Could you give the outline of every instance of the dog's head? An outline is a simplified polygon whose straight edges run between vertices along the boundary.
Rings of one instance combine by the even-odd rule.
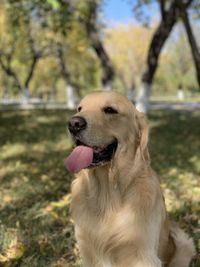
[[[80,169],[88,167],[95,167],[103,165],[115,159],[116,155],[120,156],[125,155],[131,151],[134,158],[138,147],[144,160],[148,158],[147,146],[148,134],[148,128],[142,114],[137,111],[131,102],[129,102],[127,98],[120,94],[115,92],[94,92],[83,99],[78,106],[77,113],[68,121],[68,128],[76,147],[69,158],[66,160],[66,164],[69,170],[73,172],[78,172]]]

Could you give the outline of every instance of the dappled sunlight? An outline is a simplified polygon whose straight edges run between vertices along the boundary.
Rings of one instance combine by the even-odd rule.
[[[42,116],[41,115],[37,117],[35,121],[36,121],[37,125],[38,123],[41,124],[56,124],[58,120],[58,117],[56,115],[52,115],[51,117],[44,116],[46,115]]]
[[[170,204],[168,205],[167,206],[168,210],[175,209],[177,209],[182,206],[185,201],[189,201],[198,203],[200,200],[200,196],[199,177],[195,176],[191,173],[183,174],[178,174],[177,172],[176,176],[170,176],[169,174],[167,179],[163,178],[162,181],[163,181],[162,186],[164,190],[164,196],[165,194],[166,202]]]
[[[195,175],[194,174],[190,172],[186,172],[182,173],[181,170],[179,170],[171,169],[162,179],[163,185],[165,189],[166,186],[167,190],[169,190],[174,191],[176,196],[179,200],[179,201],[186,200],[195,201],[199,201],[200,199],[200,194],[199,196],[200,191],[199,182],[199,176]]]
[[[0,158],[3,160],[4,160],[10,157],[17,157],[26,152],[27,152],[27,146],[24,144],[19,143],[11,144],[7,143],[9,144],[6,144],[2,147],[1,152]]]
[[[52,217],[52,218],[60,221],[64,226],[66,223],[66,218],[68,209],[69,211],[69,207],[71,200],[71,195],[70,193],[65,195],[62,198],[57,201],[55,201],[47,203],[47,205],[41,209],[37,217],[48,216]],[[61,216],[60,212],[61,213],[63,213],[61,214],[65,216]]]
[[[0,260],[4,260],[18,262],[18,256],[23,259],[24,266],[42,266],[43,262],[49,262],[49,266],[61,266],[69,261],[72,266],[80,266],[79,258],[74,236],[73,225],[69,213],[69,207],[71,198],[70,187],[73,178],[64,167],[63,161],[71,148],[71,142],[66,133],[66,119],[72,114],[64,111],[33,111],[31,112],[11,112],[3,113],[0,118],[1,127],[0,132],[1,136],[0,143],[1,149],[0,160],[1,164],[0,173],[1,186],[0,191],[0,203],[1,219],[0,226],[4,227],[5,232],[14,229],[19,232],[22,239],[16,246],[16,251],[12,245],[0,251]],[[161,112],[154,112],[150,114],[151,125],[150,144],[150,151],[153,167],[161,177],[167,208],[173,218],[180,223],[182,227],[194,237],[196,245],[198,246],[198,219],[200,195],[199,181],[200,173],[200,160],[199,141],[200,131],[198,124],[200,113],[188,114]],[[12,253],[16,253],[14,261],[8,258]]]

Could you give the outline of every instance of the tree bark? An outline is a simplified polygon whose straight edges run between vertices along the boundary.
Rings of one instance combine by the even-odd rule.
[[[147,65],[145,70],[142,76],[142,81],[146,82],[150,84],[151,84],[154,77],[155,72],[158,65],[158,61],[161,51],[175,24],[177,20],[176,12],[176,8],[173,4],[172,6],[167,14],[166,16],[165,14],[165,19],[161,21],[161,22],[153,36],[149,49],[148,55],[147,58]]]
[[[196,71],[197,83],[198,81],[199,88],[200,90],[200,52],[195,38],[192,29],[188,15],[187,11],[183,6],[182,11],[182,19],[184,24],[188,39],[190,45],[193,58]]]
[[[149,98],[150,94],[151,86],[158,64],[159,57],[162,49],[173,28],[176,23],[178,18],[178,14],[177,10],[176,5],[175,3],[172,3],[168,11],[163,11],[162,9],[162,16],[161,21],[154,34],[148,51],[147,59],[145,69],[142,75],[141,80],[141,87],[138,94],[136,107],[139,111],[144,112],[146,112],[148,108]],[[163,7],[160,8],[163,9]]]
[[[112,84],[114,77],[114,69],[111,62],[109,57],[104,47],[98,32],[97,25],[97,17],[98,1],[96,0],[92,0],[87,4],[89,5],[88,16],[89,17],[85,18],[84,22],[89,40],[90,40],[92,48],[93,48],[100,62],[102,70],[102,75],[101,82],[104,90],[111,90],[112,88]]]

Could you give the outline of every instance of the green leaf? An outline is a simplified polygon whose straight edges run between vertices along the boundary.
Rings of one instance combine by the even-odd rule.
[[[53,9],[58,9],[60,6],[59,2],[56,0],[47,0],[47,2],[51,5]]]

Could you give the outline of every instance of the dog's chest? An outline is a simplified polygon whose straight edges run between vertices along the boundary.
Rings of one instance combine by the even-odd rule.
[[[85,246],[90,247],[90,250],[99,258],[103,257],[113,250],[117,246],[126,242],[133,237],[134,231],[134,215],[128,207],[124,207],[116,211],[111,210],[106,212],[102,217],[95,214],[87,214],[87,218],[80,216],[76,221],[76,236],[80,246]],[[105,266],[111,266],[106,260]]]
[[[100,266],[111,267],[110,263],[111,255],[116,247],[122,246],[133,238],[134,232],[135,216],[132,205],[124,203],[120,197],[118,192],[113,190],[112,192],[106,188],[99,193],[99,195],[91,194],[87,194],[93,190],[85,190],[83,184],[80,186],[73,187],[73,194],[71,206],[72,214],[75,224],[76,234],[76,238],[78,242],[82,256],[89,253],[90,254],[89,259],[92,254],[102,264],[92,265],[90,266]]]

